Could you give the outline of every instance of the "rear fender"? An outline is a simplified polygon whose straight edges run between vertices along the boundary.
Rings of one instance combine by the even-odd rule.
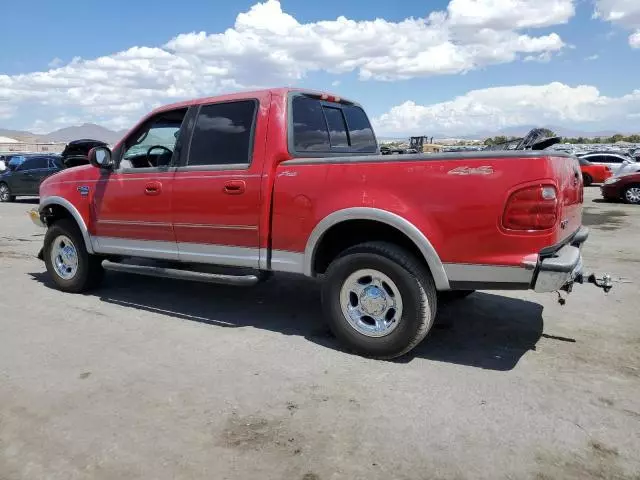
[[[319,222],[313,230],[307,242],[304,254],[304,275],[313,276],[314,257],[323,235],[333,226],[344,221],[353,220],[369,220],[378,221],[395,228],[406,235],[419,249],[428,265],[438,290],[449,290],[450,286],[444,267],[434,247],[424,234],[414,225],[404,218],[388,211],[369,207],[353,207],[334,212]]]

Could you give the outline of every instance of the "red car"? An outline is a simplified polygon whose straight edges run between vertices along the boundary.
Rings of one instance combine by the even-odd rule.
[[[583,158],[579,158],[580,168],[582,173],[584,186],[589,186],[594,183],[604,183],[606,179],[612,176],[612,172],[610,167],[605,165],[594,164]]]
[[[605,199],[612,200],[623,200],[631,204],[640,204],[640,173],[633,173],[609,178],[601,188],[602,194]]]
[[[357,103],[329,94],[291,89],[272,89],[194,100],[161,107],[144,118],[114,148],[96,147],[89,154],[90,165],[74,167],[47,179],[40,189],[39,221],[47,225],[42,256],[52,280],[61,291],[81,292],[98,285],[105,269],[139,274],[249,286],[278,271],[322,278],[322,300],[327,320],[338,338],[354,352],[378,358],[392,358],[408,352],[424,338],[434,323],[439,295],[452,291],[462,296],[475,289],[533,289],[538,292],[570,291],[573,283],[583,280],[580,247],[589,234],[582,224],[583,185],[577,159],[541,151],[518,151],[401,155],[381,155],[367,115]],[[227,274],[213,273],[211,265],[233,267]]]

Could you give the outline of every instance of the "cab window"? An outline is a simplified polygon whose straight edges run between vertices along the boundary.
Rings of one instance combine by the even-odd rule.
[[[150,119],[146,122],[126,140],[124,152],[120,164],[120,168],[150,168],[167,166],[171,164],[181,126],[187,112],[187,108],[162,113]]]

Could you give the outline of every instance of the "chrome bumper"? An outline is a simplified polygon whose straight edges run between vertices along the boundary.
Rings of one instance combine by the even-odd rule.
[[[46,226],[42,221],[40,215],[39,209],[38,208],[34,208],[30,210],[29,209],[28,214],[32,222],[37,226],[42,228],[46,228]]]
[[[541,293],[558,291],[569,285],[582,278],[583,274],[583,262],[579,246],[566,245],[556,252],[553,256],[543,259],[538,266],[537,276],[534,286],[534,291]]]

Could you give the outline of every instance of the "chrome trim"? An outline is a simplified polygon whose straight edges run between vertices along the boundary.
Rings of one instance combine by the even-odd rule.
[[[40,203],[38,209],[41,214],[45,207],[53,205],[58,205],[66,209],[72,216],[76,222],[82,234],[85,244],[88,253],[93,254],[94,252],[92,241],[92,238],[89,232],[82,216],[73,204],[64,198],[57,196],[48,196],[40,199]]]
[[[258,227],[254,225],[231,225],[209,224],[199,224],[179,223],[175,223],[173,227],[194,228],[205,228],[209,229],[230,230],[248,230],[257,231]]]
[[[232,266],[240,267],[259,268],[259,249],[257,248],[226,246],[226,245],[188,243],[184,242],[178,242],[178,252],[180,261]]]
[[[158,241],[109,237],[97,236],[92,238],[93,248],[96,253],[107,254],[112,254],[137,257],[151,258],[171,260],[179,260],[178,249],[175,242],[165,241]]]
[[[319,222],[313,230],[307,242],[304,254],[304,274],[308,276],[314,276],[313,267],[314,258],[317,247],[323,236],[330,228],[341,222],[351,220],[374,220],[396,228],[410,238],[420,251],[430,268],[437,290],[450,290],[449,280],[442,263],[436,251],[425,235],[414,225],[399,215],[380,209],[365,207],[354,207],[337,211],[329,215]]]
[[[273,250],[271,254],[270,270],[274,271],[304,274],[304,254],[302,253],[279,250]]]
[[[471,282],[494,283],[506,283],[529,284],[532,280],[534,273],[532,269],[525,267],[503,266],[474,264],[452,263],[445,263],[444,268],[450,282]]]
[[[250,163],[243,163],[239,164],[223,164],[201,165],[189,165],[177,167],[177,172],[202,171],[214,171],[237,170],[248,170],[250,166]]]
[[[204,175],[182,176],[177,176],[173,177],[177,180],[198,179],[210,179],[233,178],[242,178],[240,179],[249,178],[257,178],[263,176],[259,174],[250,174],[236,173],[238,174],[214,175]],[[186,173],[189,171],[179,171],[176,173]]]
[[[153,222],[139,221],[117,220],[108,220],[110,219],[104,220],[98,220],[98,222],[96,223],[103,224],[126,225],[133,225],[154,226],[158,226],[171,227],[171,223],[163,222]]]

